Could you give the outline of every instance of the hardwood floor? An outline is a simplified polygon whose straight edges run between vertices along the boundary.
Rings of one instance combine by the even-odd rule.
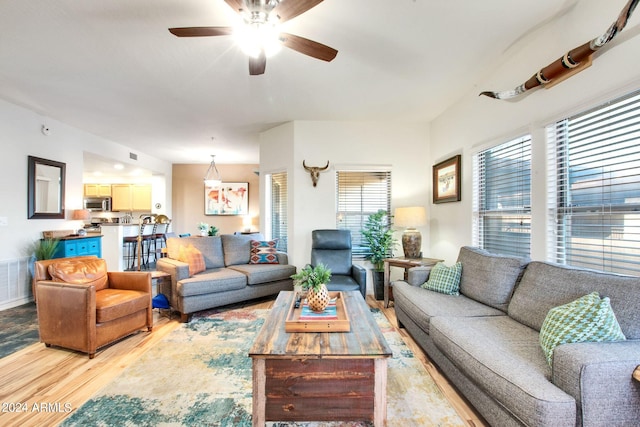
[[[41,343],[34,344],[0,360],[0,425],[28,427],[57,425],[85,402],[95,393],[114,379],[128,366],[172,331],[180,325],[177,318],[170,319],[156,313],[153,333],[142,332],[100,350],[94,359],[89,359],[87,355],[58,348],[47,348]],[[473,427],[486,425],[479,416],[453,388],[404,330],[399,330],[400,334],[434,379],[436,383],[468,425]],[[396,325],[395,313],[392,307],[387,309],[383,308],[382,301],[376,301],[370,296],[366,299],[370,306],[380,308],[385,314],[392,325]],[[274,299],[270,299],[233,307],[271,308]]]

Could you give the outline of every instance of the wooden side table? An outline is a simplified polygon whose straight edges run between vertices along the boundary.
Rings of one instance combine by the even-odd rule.
[[[407,269],[414,267],[433,267],[439,262],[444,262],[440,259],[424,258],[414,258],[397,257],[395,258],[388,258],[384,260],[384,306],[386,309],[389,305],[391,288],[390,290],[390,267],[400,267],[405,269],[404,278],[407,279]]]
[[[172,291],[171,280],[171,274],[161,271],[151,271],[152,279],[152,292],[153,296],[162,293],[167,297],[170,306],[168,310],[169,318],[171,318],[172,309],[171,306],[171,295]],[[155,288],[155,293],[153,293],[153,288]],[[158,309],[162,313],[163,309]]]
[[[153,293],[154,296],[160,293],[164,293],[169,299],[171,291],[171,274],[161,271],[151,271],[152,279],[152,292],[154,287],[157,292]]]

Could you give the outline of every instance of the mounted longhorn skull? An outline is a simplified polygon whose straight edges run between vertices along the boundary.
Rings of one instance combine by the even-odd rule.
[[[320,172],[325,170],[328,169],[329,165],[329,161],[327,161],[327,163],[325,167],[317,167],[307,166],[304,160],[303,161],[303,166],[305,170],[309,172],[313,183],[313,186],[316,187]]]

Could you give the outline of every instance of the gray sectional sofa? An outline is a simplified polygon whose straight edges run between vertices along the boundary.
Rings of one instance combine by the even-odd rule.
[[[404,327],[457,388],[492,426],[628,426],[640,424],[640,382],[632,378],[633,371],[640,363],[640,278],[603,273],[536,261],[528,263],[518,258],[493,255],[475,248],[462,247],[457,260],[463,263],[459,297],[426,290],[420,287],[428,278],[429,270],[419,267],[410,269],[407,281],[393,282],[394,303],[399,326]],[[554,348],[552,368],[547,362],[539,341],[539,332],[549,309],[565,304],[594,291],[609,299],[626,341],[564,344]]]
[[[156,269],[171,274],[171,289],[168,296],[172,308],[180,312],[182,321],[186,323],[194,312],[275,294],[283,290],[293,290],[293,280],[289,277],[296,273],[296,267],[288,264],[287,253],[277,252],[278,264],[250,264],[250,240],[263,240],[262,236],[255,234],[249,235],[228,235],[199,237],[171,238],[167,239],[167,257],[157,260]],[[179,260],[181,247],[185,248],[191,245],[203,254],[205,270],[190,276],[188,263]]]

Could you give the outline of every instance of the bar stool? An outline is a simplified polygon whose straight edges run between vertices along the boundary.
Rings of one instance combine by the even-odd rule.
[[[140,228],[141,246],[138,250],[141,251],[140,257],[141,267],[149,268],[149,261],[151,250],[152,245],[155,245],[155,241],[154,232],[155,224],[150,222],[150,217],[148,221],[142,223]]]
[[[143,266],[148,267],[149,256],[149,252],[153,239],[153,232],[154,224],[149,221],[149,220],[145,219],[138,229],[138,232],[134,235],[124,236],[123,241],[125,257],[125,263],[128,267],[129,270],[141,269]],[[138,252],[141,251],[139,262],[138,259]],[[140,246],[138,246],[138,241],[140,241]]]
[[[128,235],[123,237],[123,245],[124,263],[125,269],[130,270],[134,270],[136,262],[137,254],[137,249],[138,235],[139,229],[135,234]]]
[[[166,247],[166,235],[168,231],[171,221],[169,218],[161,214],[156,217],[155,221],[155,225],[153,233],[154,235],[154,260],[157,261],[158,253],[162,253],[162,249]]]

